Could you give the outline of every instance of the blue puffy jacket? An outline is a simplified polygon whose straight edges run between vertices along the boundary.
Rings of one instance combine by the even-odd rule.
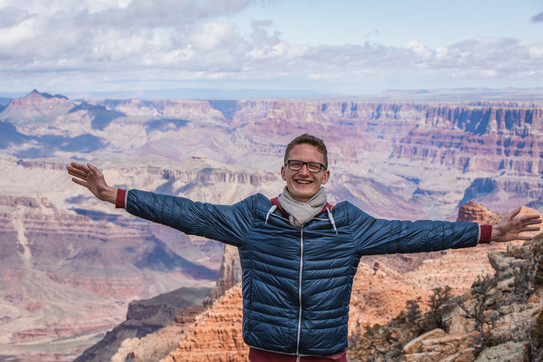
[[[348,202],[341,202],[331,210],[326,210],[301,228],[293,227],[285,214],[263,195],[256,194],[230,206],[196,202],[185,198],[161,195],[131,189],[127,196],[126,210],[134,215],[175,228],[187,234],[197,235],[238,246],[242,269],[243,316],[243,337],[248,346],[271,351],[299,355],[327,355],[341,352],[347,347],[348,315],[353,280],[361,255],[422,252],[473,246],[478,245],[479,227],[477,223],[432,221],[391,221],[373,218]]]

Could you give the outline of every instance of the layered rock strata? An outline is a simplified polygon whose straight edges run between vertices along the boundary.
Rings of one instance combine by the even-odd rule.
[[[207,287],[191,287],[189,288],[182,288],[156,297],[148,300],[134,301],[130,303],[125,321],[106,334],[104,339],[85,351],[74,361],[81,362],[101,361],[119,359],[123,349],[126,350],[130,344],[131,339],[138,340],[143,337],[167,326],[175,319],[174,325],[181,327],[187,323],[187,319],[192,320],[197,313],[201,313],[203,309],[202,305],[204,298],[208,296],[211,288]],[[168,351],[159,356],[160,352],[164,347],[164,342],[159,349],[157,345],[153,351],[148,351],[146,355],[154,355],[154,360],[166,356]],[[141,358],[143,353],[130,350],[125,353],[125,358]],[[168,334],[163,331],[158,339],[165,339]],[[165,345],[171,348],[175,346],[170,342]]]

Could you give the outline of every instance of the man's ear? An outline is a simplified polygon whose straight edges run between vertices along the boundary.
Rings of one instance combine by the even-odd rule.
[[[282,166],[281,169],[281,175],[283,180],[286,181],[286,171],[284,166]]]
[[[321,184],[326,184],[328,180],[330,175],[330,171],[328,170],[326,170]]]

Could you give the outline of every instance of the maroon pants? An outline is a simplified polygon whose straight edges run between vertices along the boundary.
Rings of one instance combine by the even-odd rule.
[[[254,348],[250,348],[249,353],[249,360],[252,362],[295,362],[299,361],[310,362],[347,362],[346,355],[345,351],[333,355],[323,356],[304,356],[298,357],[296,356],[270,352],[261,350]]]

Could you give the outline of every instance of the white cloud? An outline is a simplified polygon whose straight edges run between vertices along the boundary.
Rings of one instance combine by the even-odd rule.
[[[492,69],[484,69],[482,70],[481,71],[481,75],[486,78],[493,78],[497,76],[498,74],[496,70]]]
[[[269,20],[255,20],[249,33],[243,33],[225,16],[242,10],[258,0],[163,0],[159,1],[137,0],[50,0],[46,2],[37,0],[4,0],[0,9],[0,74],[8,86],[29,78],[44,79],[53,74],[58,79],[93,77],[92,82],[101,82],[105,87],[115,82],[135,81],[164,83],[186,80],[254,80],[255,84],[261,80],[297,80],[323,82],[347,82],[376,81],[380,79],[434,79],[441,82],[454,78],[468,82],[475,77],[482,79],[498,79],[504,77],[521,81],[530,74],[540,74],[543,67],[543,43],[526,43],[510,38],[475,38],[433,49],[418,41],[411,41],[404,47],[393,47],[367,42],[361,45],[296,45],[287,43]],[[137,79],[147,73],[148,78]]]
[[[0,9],[0,28],[8,28],[12,27],[29,18],[33,16],[33,15],[23,9],[11,6],[8,6]]]
[[[203,24],[199,24],[196,29],[191,35],[191,44],[196,48],[203,51],[211,51],[230,39],[235,36],[235,29],[234,24],[228,23],[208,22]]]
[[[407,49],[413,51],[415,54],[423,59],[428,59],[432,57],[435,53],[434,51],[424,46],[421,42],[415,41],[410,41],[406,46]]]
[[[529,52],[532,57],[537,58],[543,58],[543,42],[532,46],[529,46]]]

